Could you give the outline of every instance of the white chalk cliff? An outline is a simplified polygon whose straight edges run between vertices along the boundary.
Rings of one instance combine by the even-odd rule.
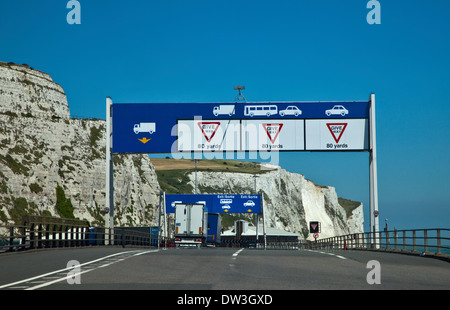
[[[66,198],[70,199],[73,207],[73,216],[90,221],[94,225],[103,225],[105,201],[105,120],[71,119],[67,99],[62,87],[54,82],[49,75],[22,65],[0,62],[0,224],[19,224],[22,215],[28,214],[60,216],[59,212],[56,208],[56,189],[58,185],[63,189]],[[154,212],[159,201],[159,187],[153,165],[147,155],[118,155],[114,157],[115,211],[115,225],[153,225],[158,222]]]
[[[256,192],[263,194],[263,201],[265,220],[265,225],[303,235],[307,240],[314,240],[309,231],[309,221],[319,221],[321,225],[320,238],[351,233],[363,232],[363,215],[361,203],[348,214],[340,204],[334,187],[317,185],[300,174],[291,173],[279,167],[268,172],[259,174],[256,183]],[[206,172],[198,171],[197,176],[197,183],[201,193],[217,194],[228,193],[245,194],[254,193],[255,185],[253,174],[222,172]],[[194,185],[194,174],[189,175]]]

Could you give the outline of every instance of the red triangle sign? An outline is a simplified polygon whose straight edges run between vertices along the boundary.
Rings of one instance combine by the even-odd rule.
[[[328,123],[326,124],[336,143],[339,143],[339,141],[341,138],[348,124],[349,123]]]
[[[216,133],[220,125],[220,122],[199,122],[197,123],[208,143],[209,142],[210,142]]]
[[[283,126],[283,124],[281,123],[272,123],[270,124],[262,124],[269,138],[272,143],[276,143],[275,142]]]

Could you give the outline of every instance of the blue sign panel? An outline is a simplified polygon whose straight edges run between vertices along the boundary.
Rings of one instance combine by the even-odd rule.
[[[182,151],[257,151],[271,148],[278,146],[278,151],[305,150],[305,141],[298,139],[299,135],[304,135],[304,123],[300,120],[320,119],[324,120],[369,119],[369,101],[355,101],[353,102],[270,102],[220,103],[161,103],[139,104],[112,104],[112,132],[113,140],[112,145],[113,153],[174,153]],[[261,145],[250,145],[245,143],[245,137],[252,138],[248,133],[252,126],[256,128],[253,132],[260,135]],[[294,137],[290,128],[298,128],[297,140],[290,141],[288,136]],[[230,137],[232,141],[221,144]],[[284,142],[278,144],[278,138]],[[261,140],[268,139],[270,143]],[[284,134],[291,131],[290,135]],[[233,129],[228,132],[229,127]]]
[[[209,213],[261,213],[261,195],[241,195],[219,194],[191,195],[185,194],[170,194],[165,195],[166,213],[175,213],[175,205],[178,203],[205,203]]]

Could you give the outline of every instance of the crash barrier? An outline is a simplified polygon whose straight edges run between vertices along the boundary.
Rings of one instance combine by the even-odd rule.
[[[158,239],[158,233],[150,233],[149,228],[145,229],[126,227],[117,227],[113,229],[90,227],[87,221],[72,219],[68,219],[44,216],[27,215],[22,218],[22,225],[0,226],[0,252],[25,250],[30,249],[53,248],[76,247],[103,245],[114,245],[125,246],[129,245],[138,246],[157,246],[158,242],[164,246],[170,246],[163,237]]]
[[[351,234],[320,239],[311,245],[315,248],[324,249],[368,249],[395,252],[399,252],[426,255],[450,256],[450,229],[434,228],[432,229],[422,229],[383,231]]]
[[[282,249],[291,250],[311,248],[309,247],[310,242],[305,240],[291,241],[269,241],[265,242],[262,240],[255,242],[255,240],[248,239],[242,238],[244,239],[239,239],[223,240],[218,246],[224,247],[243,248],[271,249]]]
[[[297,242],[269,242],[265,245],[265,249],[280,249],[291,250],[304,249],[309,248],[309,242],[302,240],[301,240]],[[265,244],[258,244],[258,248],[263,248]]]

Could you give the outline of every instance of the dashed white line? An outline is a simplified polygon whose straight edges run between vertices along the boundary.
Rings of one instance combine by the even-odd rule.
[[[232,259],[236,259],[240,252],[241,252],[245,249],[243,248],[239,250],[232,254]]]

